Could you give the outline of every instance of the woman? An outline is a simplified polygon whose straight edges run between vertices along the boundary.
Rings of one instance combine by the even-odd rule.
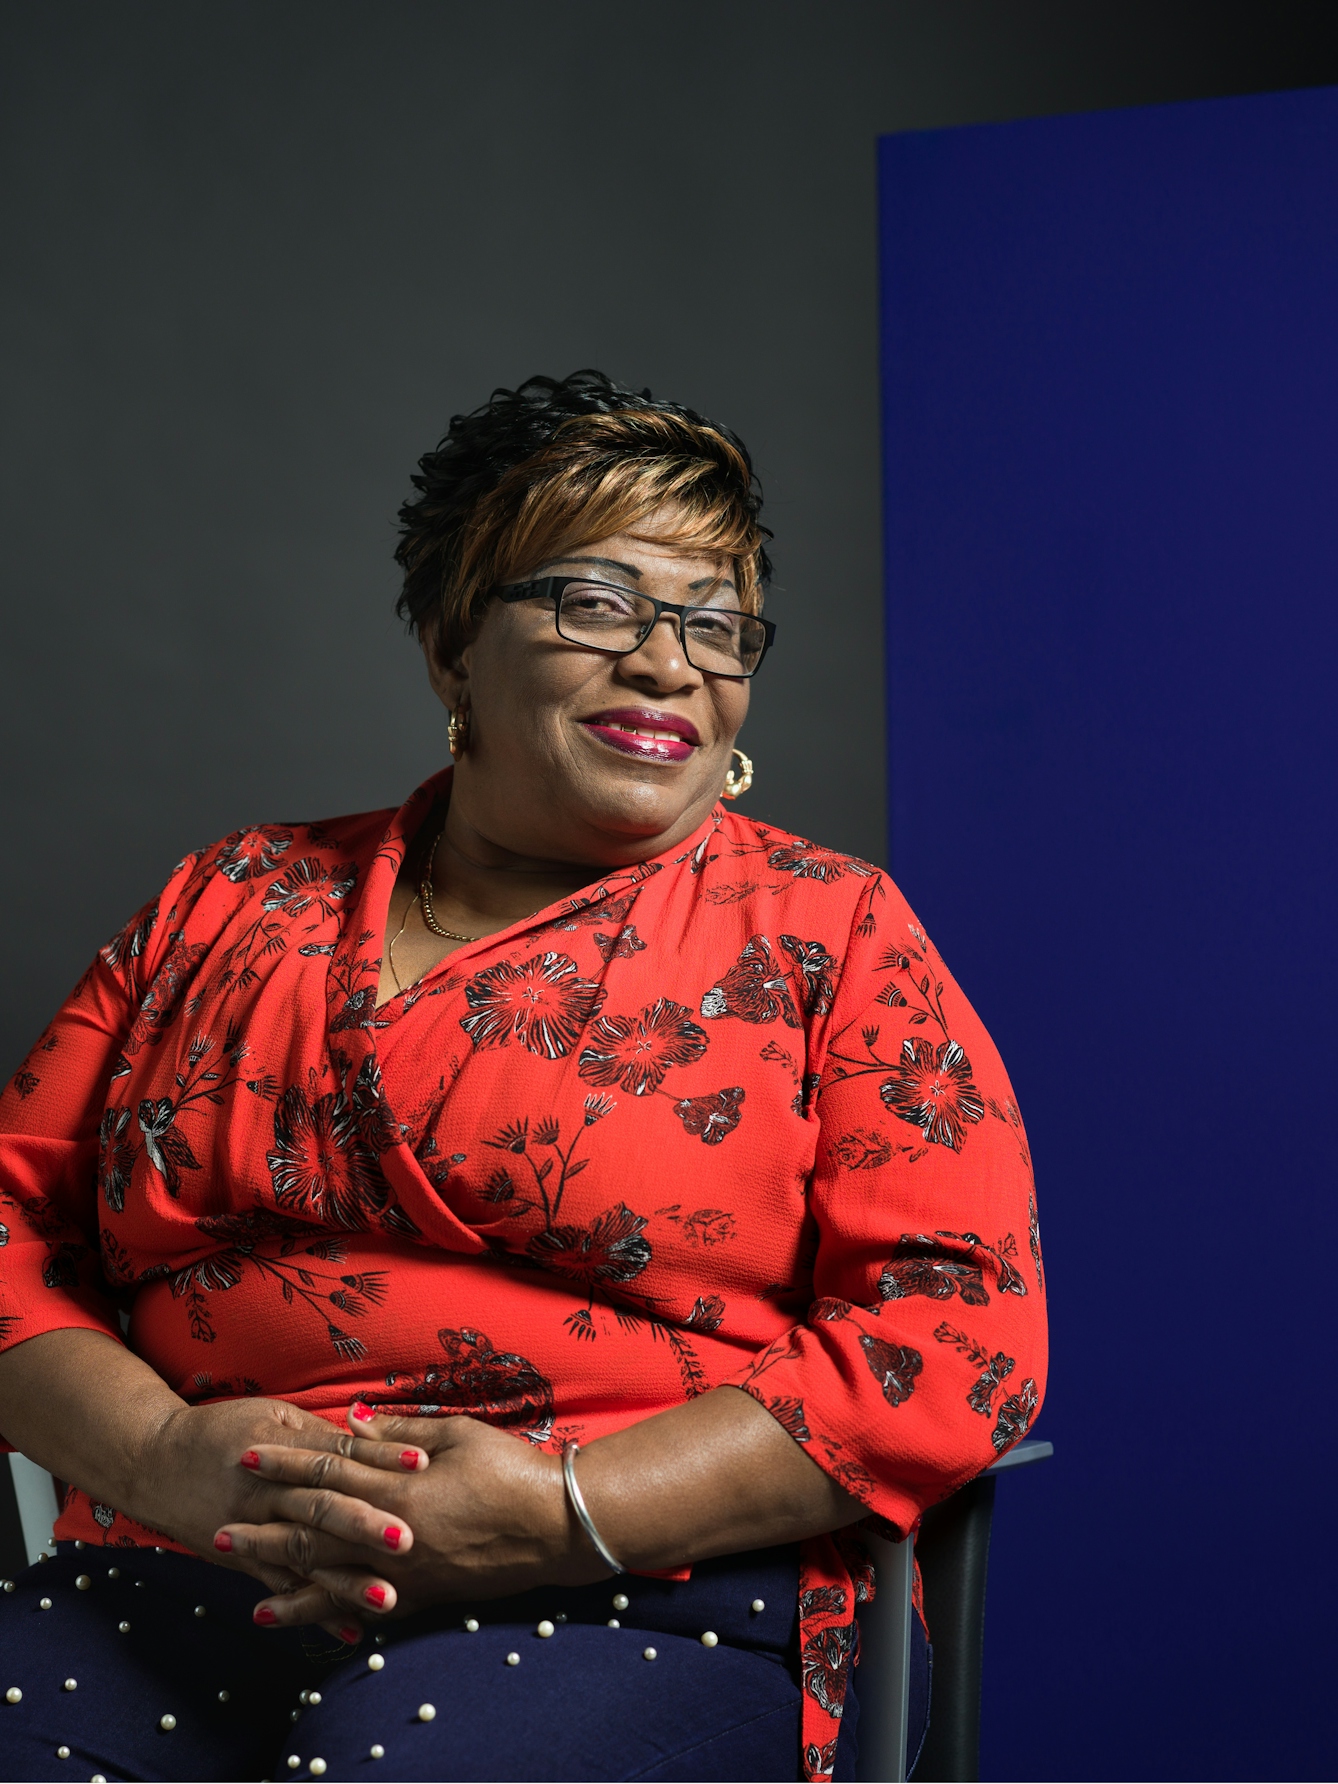
[[[1041,1268],[1024,1131],[995,1049],[894,888],[876,869],[741,817],[718,802],[745,789],[751,768],[734,747],[769,642],[759,495],[741,442],[694,412],[586,373],[498,392],[425,457],[402,517],[403,612],[418,631],[454,757],[396,812],[247,829],[181,863],[158,898],[103,949],[0,1102],[0,1192],[10,1216],[0,1263],[0,1429],[69,1486],[59,1552],[0,1599],[5,1776],[275,1777],[297,1771],[418,1778],[750,1778],[852,1776],[854,1608],[872,1586],[855,1527],[867,1520],[896,1537],[1025,1433],[1039,1406],[1044,1360]]]

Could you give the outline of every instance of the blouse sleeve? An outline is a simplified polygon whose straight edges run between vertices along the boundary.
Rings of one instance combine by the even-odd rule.
[[[99,1252],[98,1182],[115,1198],[121,1162],[131,1150],[130,1110],[106,1110],[109,1086],[120,1072],[143,991],[141,979],[155,936],[157,903],[140,912],[97,956],[17,1072],[0,1093],[0,1352],[51,1330],[82,1327],[122,1339],[115,1305],[105,1289]]]
[[[1027,1432],[1041,1405],[1046,1363],[1044,1287],[1029,1151],[1013,1092],[995,1046],[894,887],[881,878],[854,934],[824,1031],[814,1036],[819,1136],[808,1198],[817,1236],[812,1303],[804,1320],[761,1353],[735,1381],[776,1416],[826,1472],[900,1534],[910,1530],[922,1511],[986,1469]]]

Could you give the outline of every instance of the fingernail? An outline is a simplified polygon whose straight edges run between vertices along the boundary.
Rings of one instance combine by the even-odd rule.
[[[386,1601],[387,1593],[385,1588],[379,1585],[373,1585],[364,1589],[364,1599],[376,1609],[382,1608]]]
[[[277,1623],[277,1615],[268,1605],[257,1605],[253,1612],[253,1621],[257,1624],[264,1626],[271,1626]]]
[[[224,1553],[232,1552],[234,1546],[232,1537],[225,1531],[219,1531],[214,1538],[214,1545],[217,1550]]]
[[[350,1409],[352,1418],[360,1422],[370,1422],[376,1416],[372,1409],[362,1402],[355,1402]]]
[[[250,1448],[240,1458],[241,1465],[251,1470],[259,1469],[261,1460],[257,1452]]]
[[[397,1524],[387,1524],[381,1534],[388,1549],[397,1549],[404,1540],[404,1533]]]
[[[340,1627],[339,1633],[342,1640],[349,1644],[357,1644],[361,1639],[361,1631],[355,1626],[349,1625]]]
[[[410,1471],[417,1471],[419,1464],[419,1451],[412,1449],[407,1449],[401,1452],[400,1461],[403,1468]]]

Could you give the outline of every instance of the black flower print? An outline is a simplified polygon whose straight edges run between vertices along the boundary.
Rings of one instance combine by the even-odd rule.
[[[15,1073],[11,1081],[20,1099],[25,1100],[39,1087],[41,1079],[29,1069],[23,1068]]]
[[[576,962],[563,953],[548,952],[535,956],[518,966],[505,961],[474,976],[464,990],[471,1014],[460,1021],[475,1047],[507,1047],[513,1039],[537,1056],[554,1060],[568,1055],[585,1027],[601,1006],[605,993],[602,987],[579,976]]]
[[[592,1026],[589,1043],[580,1053],[579,1074],[585,1081],[606,1087],[619,1085],[630,1094],[640,1096],[658,1090],[669,1068],[696,1063],[707,1051],[707,1036],[685,1007],[662,997],[633,1017],[600,1017]]]
[[[788,1027],[799,1028],[800,1020],[791,991],[788,972],[775,958],[769,939],[763,935],[753,935],[735,963],[718,983],[704,994],[700,1007],[702,1016],[709,1019],[733,1016],[752,1023],[769,1024],[780,1018]]]
[[[863,863],[856,863],[854,859],[814,845],[803,839],[796,838],[791,842],[771,850],[767,856],[768,864],[773,870],[790,873],[795,879],[811,879],[826,883],[831,883],[844,877],[847,872],[861,870],[866,873],[870,871]]]
[[[673,1204],[655,1211],[672,1223],[679,1225],[684,1237],[694,1246],[714,1246],[732,1238],[735,1232],[735,1219],[731,1212],[710,1208],[700,1208],[685,1217],[681,1212],[681,1204]]]
[[[341,1089],[321,1095],[292,1085],[280,1098],[274,1114],[274,1150],[267,1155],[275,1198],[280,1208],[350,1230],[365,1228],[370,1217],[382,1213],[388,1203],[388,1190],[375,1158],[361,1132],[357,1114]]]
[[[229,880],[238,884],[276,869],[293,841],[293,832],[287,829],[272,827],[251,827],[238,832],[225,844],[216,857],[217,870]]]
[[[899,1406],[912,1396],[916,1377],[921,1373],[923,1362],[922,1355],[911,1347],[899,1345],[862,1333],[859,1341],[870,1371],[879,1382],[884,1396],[890,1406]]]
[[[934,1329],[934,1337],[939,1343],[951,1344],[982,1372],[966,1395],[967,1403],[976,1414],[985,1417],[992,1416],[994,1396],[1015,1367],[1015,1360],[1002,1352],[992,1354],[963,1332],[944,1322]]]
[[[131,919],[99,952],[108,967],[114,970],[119,967],[122,961],[136,959],[141,956],[158,918],[159,906],[156,900],[151,906]]]
[[[811,1441],[811,1434],[806,1422],[806,1414],[802,1398],[795,1396],[759,1396],[769,1412],[794,1440],[805,1444]]]
[[[496,1350],[488,1336],[475,1330],[443,1328],[437,1336],[447,1359],[443,1365],[434,1365],[419,1375],[393,1374],[386,1377],[386,1385],[400,1401],[407,1399],[417,1402],[419,1411],[429,1414],[465,1413],[502,1428],[520,1428],[534,1443],[544,1442],[551,1434],[554,1417],[553,1386],[525,1356]]]
[[[725,1313],[725,1303],[722,1297],[716,1294],[697,1297],[684,1323],[686,1327],[697,1331],[710,1332],[717,1330],[723,1321]]]
[[[341,1273],[318,1268],[319,1264],[338,1264],[344,1260],[343,1241],[332,1235],[311,1239],[311,1227],[271,1210],[259,1209],[246,1213],[199,1217],[194,1223],[201,1232],[224,1243],[224,1247],[169,1277],[172,1297],[185,1300],[193,1340],[211,1343],[216,1337],[206,1297],[235,1288],[249,1269],[278,1284],[284,1303],[305,1306],[322,1320],[335,1354],[346,1362],[362,1360],[367,1347],[343,1328],[343,1318],[359,1319],[387,1299],[387,1273],[379,1271]]]
[[[856,1606],[873,1601],[876,1589],[875,1569],[868,1550],[864,1543],[849,1530],[834,1532],[834,1541],[851,1577],[854,1588]]]
[[[825,1586],[801,1592],[799,1603],[799,1613],[801,1617],[820,1615],[841,1615],[846,1611],[847,1595],[843,1587]]]
[[[194,969],[209,951],[206,943],[185,943],[183,932],[177,932],[169,937],[168,951],[158,972],[147,990],[125,1044],[125,1054],[133,1056],[145,1045],[157,1046],[179,1011]]]
[[[804,1765],[806,1776],[813,1778],[824,1778],[830,1776],[834,1768],[835,1756],[839,1742],[837,1738],[820,1745],[809,1743],[805,1749]]]
[[[123,1212],[126,1192],[140,1151],[128,1133],[131,1113],[128,1108],[109,1107],[104,1112],[99,1125],[99,1159],[97,1175],[98,1185],[109,1207],[116,1213]]]
[[[856,1631],[853,1623],[827,1628],[809,1638],[802,1651],[803,1688],[833,1717],[839,1719],[843,1710],[848,1668],[856,1648]]]
[[[184,1136],[174,1125],[178,1111],[169,1097],[158,1099],[142,1099],[137,1110],[138,1126],[144,1137],[144,1150],[151,1166],[162,1176],[169,1195],[175,1198],[180,1195],[182,1170],[199,1171],[201,1167]]]
[[[542,1267],[581,1285],[588,1292],[633,1281],[651,1263],[652,1245],[641,1235],[648,1222],[621,1203],[603,1212],[589,1226],[557,1225],[531,1238],[526,1254]]]
[[[856,1128],[834,1141],[833,1151],[840,1164],[848,1170],[875,1169],[886,1165],[896,1153],[906,1149],[896,1145],[879,1129]]]
[[[1036,1199],[1034,1189],[1029,1192],[1029,1243],[1035,1271],[1038,1289],[1044,1292],[1044,1277]]]
[[[303,915],[314,906],[321,917],[331,917],[353,891],[357,878],[357,868],[352,862],[331,866],[314,857],[305,857],[290,866],[282,876],[271,884],[264,896],[263,907],[266,911],[279,912],[294,917]]]
[[[53,1290],[79,1287],[78,1260],[87,1255],[89,1247],[71,1241],[48,1246],[48,1257],[43,1267],[42,1278],[45,1288]]]
[[[593,1094],[585,1097],[583,1120],[584,1126],[592,1126],[613,1112],[617,1105],[613,1098],[600,1094]]]
[[[892,1074],[880,1087],[880,1097],[891,1113],[922,1130],[927,1141],[960,1152],[967,1124],[977,1124],[984,1115],[984,1104],[972,1080],[970,1062],[957,1042],[946,1041],[935,1046],[930,1040],[918,1037],[904,1039],[899,1060],[892,1068]]]
[[[606,961],[629,958],[638,952],[645,951],[646,943],[638,937],[635,926],[629,924],[613,934],[594,933],[593,941]]]
[[[846,1318],[852,1310],[852,1303],[843,1299],[832,1297],[822,1297],[815,1300],[809,1308],[809,1321],[832,1322]]]
[[[884,1301],[918,1295],[940,1300],[948,1299],[958,1293],[968,1305],[987,1305],[990,1297],[979,1266],[956,1255],[937,1239],[921,1234],[903,1234],[879,1281],[879,1293]]]
[[[744,1087],[732,1087],[704,1096],[682,1099],[674,1104],[674,1112],[682,1122],[687,1133],[701,1138],[706,1145],[718,1144],[738,1126],[745,1093]]]
[[[779,938],[782,947],[795,963],[804,1009],[811,1015],[822,1015],[830,1011],[835,993],[834,972],[839,964],[820,942],[802,940],[796,936],[782,934]]]
[[[1023,1383],[1019,1392],[1006,1398],[1000,1405],[996,1426],[992,1434],[993,1448],[1001,1455],[1026,1434],[1038,1409],[1039,1399],[1036,1381],[1030,1378]]]

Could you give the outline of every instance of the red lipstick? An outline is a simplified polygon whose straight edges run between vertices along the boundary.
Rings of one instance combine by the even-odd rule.
[[[696,726],[680,715],[649,708],[619,708],[606,710],[578,722],[588,733],[620,752],[644,760],[680,763],[688,760],[700,741]]]

